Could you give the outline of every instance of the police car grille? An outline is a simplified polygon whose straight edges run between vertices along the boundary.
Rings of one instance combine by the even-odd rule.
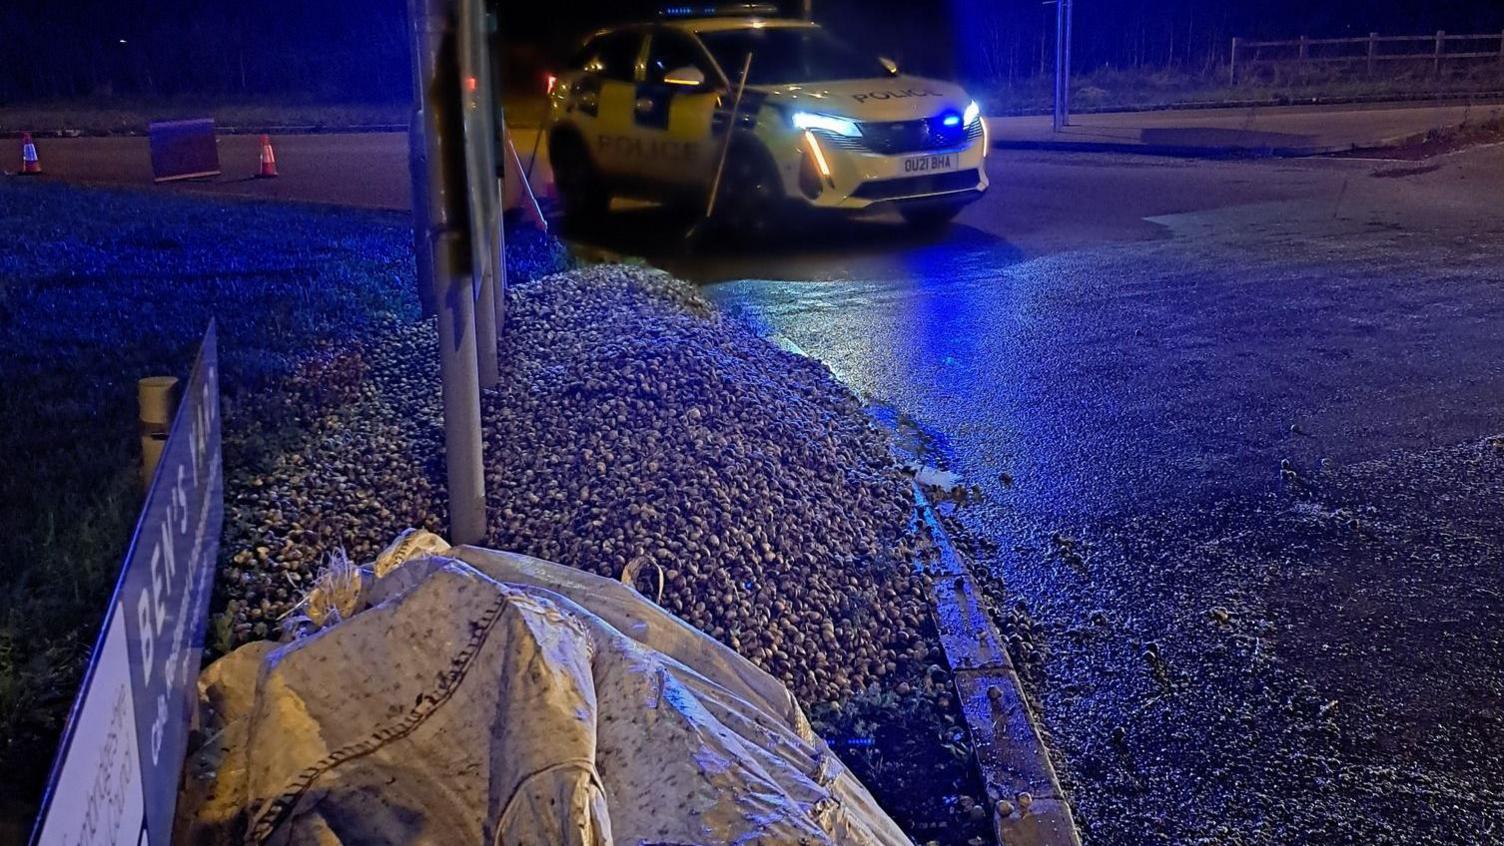
[[[838,146],[850,148],[862,148],[879,154],[892,155],[956,148],[965,145],[968,141],[980,136],[980,124],[975,124],[976,132],[958,127],[945,127],[939,117],[919,120],[892,122],[865,122],[861,124],[862,135],[858,138],[842,139]]]
[[[852,196],[864,199],[879,200],[920,196],[975,189],[980,181],[979,170],[968,170],[865,182],[858,187]]]

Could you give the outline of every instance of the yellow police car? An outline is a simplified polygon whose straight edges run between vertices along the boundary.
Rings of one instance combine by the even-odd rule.
[[[777,17],[775,8],[746,4],[728,7],[676,7],[657,22],[607,29],[590,37],[558,78],[549,82],[549,153],[565,214],[573,220],[599,217],[615,195],[705,207],[712,194],[715,219],[744,234],[764,232],[795,207],[857,212],[893,207],[915,225],[943,224],[988,188],[986,129],[977,103],[954,83],[903,75],[891,61],[863,54],[812,22]]]

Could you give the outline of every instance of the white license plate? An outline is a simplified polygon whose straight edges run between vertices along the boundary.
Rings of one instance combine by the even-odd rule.
[[[949,154],[917,156],[904,159],[903,168],[905,174],[920,174],[932,172],[952,170],[956,167],[957,161],[956,153]]]

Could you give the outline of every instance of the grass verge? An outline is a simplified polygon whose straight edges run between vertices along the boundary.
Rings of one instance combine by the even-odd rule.
[[[0,416],[0,450],[6,458],[0,486],[0,625],[0,768],[5,774],[9,831],[24,831],[55,750],[55,744],[92,646],[141,500],[136,478],[135,379],[149,374],[185,374],[209,318],[220,321],[226,427],[258,413],[257,398],[317,351],[390,321],[415,318],[410,225],[403,215],[145,195],[11,180],[0,182],[0,225],[8,234],[9,248],[0,253],[0,373],[5,374],[7,412]],[[296,428],[298,420],[276,420],[276,427]]]

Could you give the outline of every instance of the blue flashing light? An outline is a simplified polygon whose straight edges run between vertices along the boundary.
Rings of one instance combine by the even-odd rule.
[[[961,125],[961,115],[953,114],[946,114],[942,119],[943,126],[948,127],[955,127]]]

